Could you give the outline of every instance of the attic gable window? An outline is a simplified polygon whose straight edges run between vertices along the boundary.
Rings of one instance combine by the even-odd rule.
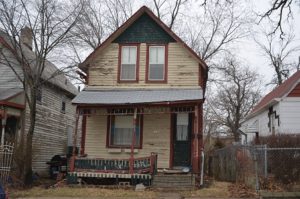
[[[139,45],[135,44],[128,44],[124,45],[120,45],[119,56],[119,75],[118,73],[119,79],[118,77],[119,82],[137,82],[138,80],[138,71],[139,49]]]
[[[168,52],[167,45],[148,45],[147,52],[147,82],[158,83],[166,83],[167,79],[167,56]]]

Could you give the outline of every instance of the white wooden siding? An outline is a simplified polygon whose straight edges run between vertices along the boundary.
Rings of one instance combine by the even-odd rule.
[[[169,43],[168,48],[168,83],[157,83],[153,84],[145,82],[146,74],[146,49],[147,47],[145,43],[140,44],[139,81],[138,83],[118,83],[117,79],[118,69],[118,59],[119,45],[115,43],[110,44],[104,51],[96,55],[89,69],[89,87],[95,88],[112,87],[135,87],[133,88],[143,87],[199,87],[199,65],[197,61],[188,53],[186,49],[179,44],[180,43]]]
[[[13,71],[5,61],[4,58],[0,57],[0,88],[23,88],[23,87],[21,83],[14,72]],[[14,59],[12,53],[5,48],[4,48],[2,49],[6,57],[6,58],[10,60],[9,63],[14,66],[15,71],[19,74],[20,77],[23,77],[21,67],[17,64],[13,64],[18,62]]]
[[[170,146],[170,115],[166,114],[158,114],[156,115],[144,115],[143,128],[143,145],[142,149],[138,149],[138,151],[135,155],[135,157],[141,157],[150,156],[151,152],[155,152],[158,153],[158,168],[169,168]],[[87,118],[86,140],[85,147],[85,153],[91,158],[130,158],[130,150],[120,149],[110,149],[106,147],[107,123],[107,116],[99,115],[94,115]],[[107,111],[103,109],[97,111],[98,114],[105,113]]]
[[[280,107],[281,113],[280,117],[281,125],[280,133],[295,133],[300,134],[300,97],[287,97],[282,101],[280,103]]]
[[[266,109],[257,115],[251,118],[246,120],[242,125],[241,129],[245,129],[245,133],[247,133],[247,141],[250,142],[255,138],[255,133],[251,127],[255,123],[259,124],[258,125],[258,128],[259,136],[268,136],[272,134],[268,125],[269,121],[269,115],[268,117],[269,109],[266,108]],[[276,115],[279,115],[280,119],[280,123],[281,121],[280,109],[280,103],[276,103],[278,104],[273,105],[273,111],[276,111]],[[280,132],[281,122],[278,127],[278,120],[276,119],[274,125],[275,123],[275,133],[279,133]]]
[[[65,95],[66,94],[55,87],[47,85],[42,86],[42,104],[37,104],[37,108],[36,115],[37,113],[35,130],[33,140],[33,170],[41,175],[48,175],[48,167],[46,163],[48,161],[55,155],[60,154],[66,154],[67,150],[67,142],[68,126],[75,127],[75,106],[71,104],[71,99]],[[27,105],[26,112],[26,132],[29,126],[29,109]],[[61,102],[64,97],[66,104],[66,109],[65,113],[61,113]],[[79,128],[77,146],[80,146],[81,128]]]

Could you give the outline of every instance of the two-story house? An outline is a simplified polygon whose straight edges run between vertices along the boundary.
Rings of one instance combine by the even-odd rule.
[[[160,168],[165,169],[182,169],[199,174],[201,165],[201,156],[203,145],[203,106],[205,89],[207,77],[207,66],[195,52],[189,47],[148,8],[144,6],[140,9],[89,55],[79,68],[86,73],[86,88],[78,94],[72,102],[77,105],[78,113],[84,115],[83,133],[81,143],[81,155],[86,157],[76,157],[74,167],[70,169],[79,177],[116,177],[116,172],[119,178],[129,178],[133,175],[155,172],[146,169]],[[153,154],[157,155],[157,160],[153,160]],[[90,169],[88,175],[85,169]]]
[[[64,74],[57,74],[58,68],[52,63],[46,60],[46,66],[42,77],[45,81],[38,93],[37,98],[36,122],[33,140],[33,171],[41,175],[47,175],[49,171],[46,162],[50,160],[55,154],[66,154],[67,150],[67,138],[72,145],[71,138],[75,123],[75,107],[71,102],[78,92],[75,86],[68,80]],[[29,108],[26,101],[24,87],[29,85],[23,85],[18,76],[22,78],[24,77],[20,64],[16,58],[8,36],[4,32],[0,31],[0,48],[1,52],[0,59],[0,116],[1,122],[0,126],[1,130],[1,143],[8,142],[14,143],[16,149],[13,168],[22,167],[22,154],[18,154],[18,146],[26,137],[26,133],[29,127]],[[24,53],[28,60],[33,62],[36,58],[32,46],[32,37],[30,28],[24,28],[21,32],[21,40]],[[13,71],[9,65],[13,65]],[[20,74],[17,76],[14,72]]]

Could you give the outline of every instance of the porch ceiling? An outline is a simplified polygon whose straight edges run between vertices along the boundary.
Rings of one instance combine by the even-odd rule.
[[[72,103],[76,104],[97,105],[108,105],[135,104],[150,103],[169,102],[192,101],[200,100],[203,99],[203,93],[201,88],[197,88],[193,89],[150,89],[120,90],[122,89],[116,90],[85,90],[81,92],[73,99]]]

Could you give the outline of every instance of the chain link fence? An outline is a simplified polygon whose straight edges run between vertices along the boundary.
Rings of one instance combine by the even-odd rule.
[[[300,184],[300,148],[271,148],[266,145],[234,145],[219,149],[214,152],[210,166],[214,177],[218,180],[233,182],[241,182],[253,187],[257,190],[272,189],[271,186],[280,185],[281,188],[288,188],[288,185]]]

